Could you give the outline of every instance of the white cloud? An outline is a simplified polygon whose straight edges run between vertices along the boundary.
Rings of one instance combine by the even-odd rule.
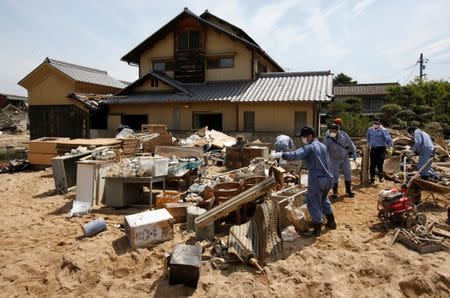
[[[361,0],[352,8],[352,12],[355,16],[361,13],[365,10],[376,1],[374,0]]]
[[[443,52],[444,51],[450,49],[450,38],[444,38],[446,39],[441,39],[430,44],[423,48],[423,52],[428,55],[432,55]]]

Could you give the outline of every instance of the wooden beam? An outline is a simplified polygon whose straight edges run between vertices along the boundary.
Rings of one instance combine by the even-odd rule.
[[[195,225],[199,227],[205,226],[213,222],[218,219],[223,217],[236,210],[243,205],[253,201],[270,191],[276,184],[274,177],[270,177],[255,185],[243,192],[237,195],[220,205],[199,216],[195,220]]]

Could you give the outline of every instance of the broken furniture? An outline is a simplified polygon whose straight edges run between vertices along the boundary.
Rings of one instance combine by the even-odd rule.
[[[71,150],[80,147],[85,147],[89,148],[94,147],[103,147],[107,146],[113,149],[120,149],[123,140],[112,138],[95,138],[93,139],[77,139],[58,141],[57,145],[57,151],[58,155],[63,155],[67,153],[71,152]]]
[[[31,164],[36,165],[51,165],[51,160],[57,156],[57,143],[60,141],[69,140],[69,138],[45,137],[33,140],[29,141],[29,148],[28,159]]]
[[[64,193],[68,193],[69,189],[77,184],[77,162],[82,158],[91,154],[91,151],[85,151],[85,152],[73,155],[57,156],[51,160],[52,165],[52,169],[55,185],[55,189]]]
[[[420,191],[424,191],[429,193],[427,197],[425,199],[429,198],[431,196],[433,199],[435,204],[438,205],[435,196],[435,194],[439,194],[447,199],[445,207],[447,207],[449,203],[449,199],[447,196],[450,192],[450,186],[444,186],[433,182],[428,180],[424,180],[420,178],[416,178],[411,181],[411,183],[417,187]]]
[[[187,208],[191,206],[195,206],[193,202],[178,202],[176,203],[165,203],[163,207],[168,210],[169,213],[173,216],[175,223],[186,223],[187,219]]]
[[[233,147],[226,147],[226,167],[229,169],[235,169],[249,166],[251,161],[255,158],[260,157],[264,159],[269,159],[269,147],[260,147],[256,146],[246,147],[238,147],[231,146]]]
[[[276,185],[276,180],[272,177],[270,177],[248,189],[232,198],[217,206],[205,213],[199,216],[195,220],[195,226],[205,226],[213,222],[218,219],[223,217],[236,210],[240,207],[250,202],[251,202],[264,195],[268,192]]]
[[[170,262],[169,269],[170,267],[169,280],[169,284],[182,284],[196,289],[200,274],[202,251],[201,246],[193,245],[178,244],[175,247],[170,258]]]
[[[288,210],[285,208],[289,205],[295,207],[299,207],[303,205],[304,197],[307,191],[306,189],[301,189],[299,185],[295,185],[271,194],[268,196],[277,203],[279,212],[279,217],[280,229],[282,230],[291,224],[291,223],[288,217]]]
[[[165,176],[154,177],[148,176],[150,177],[105,177],[105,204],[110,207],[123,207],[134,204],[144,198],[143,187],[145,185],[149,185],[149,198],[148,203],[151,207],[153,204],[153,183],[162,182],[163,184],[163,191],[165,191]]]
[[[83,160],[77,162],[77,176],[76,200],[80,202],[87,202],[90,206],[97,205],[104,199],[105,181],[103,178],[106,176],[107,171],[114,163],[114,161],[90,160]]]
[[[153,244],[172,239],[174,235],[173,226],[173,216],[165,209],[159,209],[151,211],[147,211],[131,215],[125,216],[124,221],[125,233],[132,248],[142,247],[146,247]]]

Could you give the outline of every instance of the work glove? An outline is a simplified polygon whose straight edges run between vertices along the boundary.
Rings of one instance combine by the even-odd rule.
[[[278,159],[282,158],[282,152],[278,152],[272,151],[270,155],[271,158],[274,159]]]
[[[392,156],[394,152],[394,148],[392,147],[388,147],[386,151],[386,153],[388,156]]]

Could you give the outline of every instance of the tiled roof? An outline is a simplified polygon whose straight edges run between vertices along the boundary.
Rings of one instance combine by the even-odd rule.
[[[388,95],[387,89],[393,87],[400,85],[395,82],[393,83],[378,83],[364,84],[342,85],[334,85],[333,90],[334,96],[348,96],[369,95]]]
[[[109,96],[104,97],[102,102],[108,104],[122,104],[157,103],[170,103],[179,102],[183,103],[196,102],[219,102],[236,100],[247,88],[251,83],[251,81],[227,81],[225,82],[211,82],[204,84],[183,84],[184,87],[189,90],[189,93],[180,93],[158,92],[133,94]]]
[[[117,88],[123,88],[127,85],[121,81],[114,78],[108,75],[106,71],[90,68],[73,64],[52,59],[46,58],[44,62],[49,64],[70,77],[77,81],[82,82],[99,85]]]
[[[8,99],[6,100],[13,101],[28,101],[28,98],[26,96],[22,96],[9,94],[0,94],[1,95],[5,96]]]
[[[270,73],[260,74],[259,78],[251,85],[241,97],[239,101],[246,102],[301,101],[326,101],[331,100],[332,94],[332,74],[329,72],[315,72],[293,73]]]
[[[261,74],[256,80],[250,81],[235,81],[209,82],[205,84],[179,84],[190,91],[190,94],[182,93],[157,92],[109,96],[104,97],[102,102],[106,104],[152,103],[197,102],[216,102],[220,101],[231,102],[287,102],[310,101],[327,101],[331,100],[332,82],[332,74],[329,71],[325,72],[285,73],[273,73]]]

